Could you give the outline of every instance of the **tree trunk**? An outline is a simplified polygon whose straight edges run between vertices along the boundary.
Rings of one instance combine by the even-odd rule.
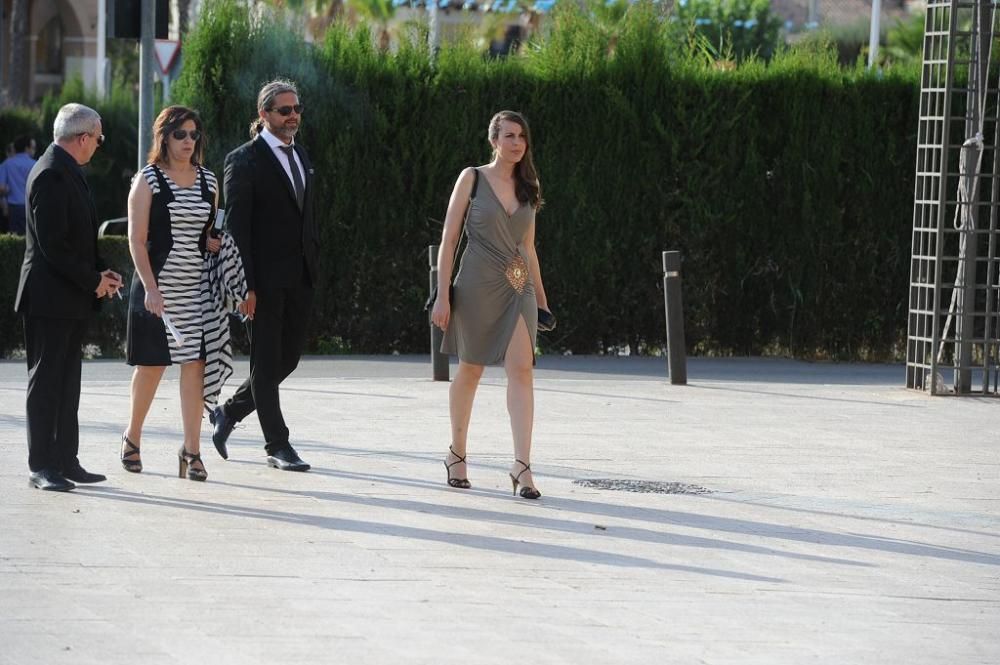
[[[29,101],[29,73],[30,60],[28,49],[29,0],[13,0],[11,11],[11,38],[10,42],[11,54],[8,81],[7,97],[9,102],[14,105],[23,105]]]

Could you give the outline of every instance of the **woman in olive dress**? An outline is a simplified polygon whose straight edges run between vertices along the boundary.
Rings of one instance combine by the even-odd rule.
[[[532,157],[530,132],[525,118],[514,111],[502,111],[493,116],[487,133],[494,157],[488,165],[466,168],[459,176],[450,199],[438,259],[438,295],[431,313],[433,323],[445,331],[442,352],[459,355],[459,367],[449,392],[452,441],[445,463],[448,485],[458,488],[470,488],[466,470],[466,450],[468,429],[476,390],[486,365],[503,365],[507,376],[507,404],[513,437],[514,459],[509,472],[515,494],[532,500],[540,497],[530,467],[534,404],[533,391],[533,363],[539,309],[548,310],[535,247],[535,214],[542,204],[540,184]],[[451,290],[453,263],[463,226],[469,239]]]

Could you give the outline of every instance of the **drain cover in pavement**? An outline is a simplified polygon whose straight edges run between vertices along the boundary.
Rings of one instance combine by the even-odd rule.
[[[694,495],[711,493],[711,490],[697,485],[673,482],[613,479],[583,479],[573,481],[574,484],[590,488],[633,492],[646,493],[681,494]]]

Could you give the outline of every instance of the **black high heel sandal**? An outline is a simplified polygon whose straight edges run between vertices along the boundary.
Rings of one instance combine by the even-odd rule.
[[[204,469],[204,465],[199,454],[193,454],[187,451],[183,444],[181,448],[178,452],[179,468],[179,477],[182,478],[186,477],[191,480],[198,481],[206,481],[208,472]],[[198,469],[193,466],[196,463],[202,463],[202,468]]]
[[[530,470],[530,465],[527,464],[520,460],[515,460],[515,463],[519,463],[525,467],[516,476],[510,472],[509,476],[512,480],[513,490],[513,494],[515,497],[518,493],[517,488],[520,483],[519,478],[524,472]],[[520,492],[520,497],[528,499],[539,499],[542,495],[536,488],[528,486],[522,485]]]
[[[443,462],[445,466],[447,475],[447,481],[448,485],[454,488],[465,489],[469,489],[472,487],[470,481],[466,478],[451,478],[450,468],[459,463],[465,463],[467,459],[463,456],[459,456],[450,445],[449,449],[450,453],[458,459],[450,464],[445,461]]]
[[[141,459],[140,448],[133,443],[128,439],[127,435],[123,433],[122,438],[122,448],[120,456],[120,460],[124,469],[129,472],[134,473],[140,473],[142,470],[142,463]]]

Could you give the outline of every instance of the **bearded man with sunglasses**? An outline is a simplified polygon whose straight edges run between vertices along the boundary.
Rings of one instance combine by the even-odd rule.
[[[276,80],[268,83],[258,92],[257,116],[251,124],[251,140],[225,157],[224,186],[227,226],[240,251],[249,290],[247,327],[251,345],[250,376],[225,404],[215,409],[209,417],[214,426],[213,441],[222,458],[228,458],[226,442],[235,424],[256,410],[263,431],[268,464],[280,470],[305,471],[310,468],[290,445],[289,432],[280,408],[279,385],[296,368],[304,346],[318,270],[318,233],[313,216],[313,169],[305,150],[294,140],[300,126],[303,110],[296,86],[288,80]]]
[[[82,359],[81,349],[88,318],[100,298],[115,296],[122,284],[121,276],[105,268],[97,249],[98,217],[81,165],[87,165],[103,141],[101,117],[93,109],[79,104],[67,104],[59,110],[54,122],[54,141],[31,169],[26,185],[26,248],[14,308],[23,315],[29,379],[26,400],[30,485],[48,491],[66,491],[75,488],[74,483],[92,483],[106,480],[105,476],[85,471],[78,458],[79,440],[78,416]]]

